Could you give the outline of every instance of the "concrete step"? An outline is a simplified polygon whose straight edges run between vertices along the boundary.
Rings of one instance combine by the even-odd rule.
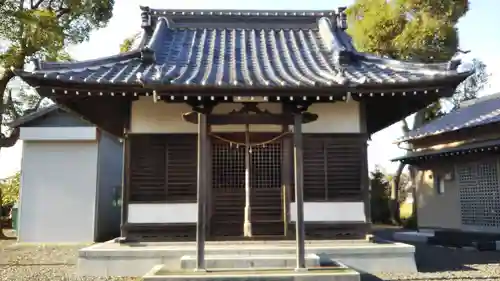
[[[244,269],[240,270],[236,269],[222,269],[202,271],[194,271],[190,270],[180,271],[171,271],[163,265],[158,265],[143,276],[143,281],[190,281],[194,280],[201,281],[218,281],[223,280],[240,281],[247,281],[251,280],[258,281],[276,280],[289,281],[361,281],[360,273],[352,269],[345,267],[334,269],[329,269],[317,268],[306,270],[282,269]]]
[[[241,254],[239,255],[206,255],[205,258],[206,268],[213,269],[218,269],[222,268],[227,269],[237,269],[260,268],[296,268],[296,255],[255,255]],[[196,266],[196,256],[185,255],[180,258],[181,265],[181,269],[194,269]],[[307,267],[318,267],[320,264],[320,257],[315,254],[308,254],[305,258]]]

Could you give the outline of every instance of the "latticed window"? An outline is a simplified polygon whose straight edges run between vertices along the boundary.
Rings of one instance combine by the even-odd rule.
[[[465,225],[486,228],[493,228],[500,227],[500,204],[499,183],[497,163],[494,161],[479,162],[462,165],[457,166],[458,182],[461,206],[461,216],[462,224]]]

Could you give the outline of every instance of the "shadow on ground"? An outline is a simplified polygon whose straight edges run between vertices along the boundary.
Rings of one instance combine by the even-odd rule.
[[[419,272],[424,273],[429,273],[447,271],[459,271],[476,270],[466,265],[500,263],[500,251],[482,251],[466,250],[458,248],[452,248],[429,245],[421,243],[408,243],[414,245],[416,248],[416,255],[415,253],[416,262]],[[392,240],[393,234],[398,231],[406,231],[399,228],[393,227],[388,227],[379,226],[374,227],[373,234],[384,239]]]

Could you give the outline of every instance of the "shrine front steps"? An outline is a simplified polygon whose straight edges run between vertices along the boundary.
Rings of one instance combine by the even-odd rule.
[[[157,265],[164,265],[169,269],[176,271],[182,271],[181,264],[181,258],[185,256],[194,257],[196,253],[196,242],[147,242],[122,244],[109,241],[84,248],[79,251],[78,264],[78,275],[83,276],[108,277],[112,276],[133,277],[141,277]],[[306,241],[306,255],[315,254],[319,256],[326,256],[342,263],[358,271],[374,274],[382,272],[413,273],[417,271],[414,257],[415,246],[391,242],[372,242],[364,240],[323,240],[321,241]],[[213,256],[261,256],[268,257],[273,255],[288,256],[286,263],[295,269],[295,261],[296,245],[295,241],[226,241],[216,242],[212,241],[206,243],[205,249],[206,257]],[[186,257],[183,259],[190,260]]]
[[[228,254],[230,255],[207,255],[205,258],[205,264],[206,268],[215,269],[240,269],[263,268],[295,268],[297,263],[295,255],[284,254],[278,255],[257,255],[239,254],[235,255]],[[196,256],[186,255],[181,257],[180,262],[180,266],[182,270],[194,270],[196,267]],[[306,267],[311,268],[320,266],[320,257],[315,254],[307,254],[305,257]]]
[[[309,254],[305,257],[306,265],[306,269],[296,269],[296,255],[206,255],[205,262],[207,270],[196,270],[196,256],[185,256],[181,257],[181,270],[173,270],[165,265],[156,266],[143,277],[143,281],[174,281],[195,280],[199,281],[210,280],[269,280],[332,281],[360,281],[360,273],[350,268],[339,262],[335,262],[327,257],[313,254]]]

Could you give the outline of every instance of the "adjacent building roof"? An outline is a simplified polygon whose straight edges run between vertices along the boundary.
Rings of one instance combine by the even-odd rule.
[[[468,101],[461,104],[460,108],[424,125],[421,127],[409,132],[407,135],[397,140],[397,142],[401,142],[408,141],[458,130],[468,128],[484,125],[497,122],[500,122],[500,93],[499,93]]]
[[[487,153],[496,152],[500,151],[500,139],[492,139],[494,140],[480,141],[474,142],[461,144],[456,146],[439,149],[428,149],[420,151],[416,151],[410,152],[400,157],[395,158],[390,160],[394,162],[400,161],[404,163],[412,163],[434,159],[441,157],[459,157],[467,154],[476,153]]]
[[[69,109],[61,105],[55,104],[50,104],[50,105],[40,108],[37,110],[20,117],[8,124],[9,127],[14,128],[18,127],[31,126],[35,122],[49,116],[49,114],[57,112],[58,113],[62,113],[66,116],[70,115],[76,117],[76,122],[71,120],[70,119],[71,123],[65,122],[57,122],[50,124],[57,126],[68,126],[69,123],[72,126],[80,126],[80,124],[89,124],[89,122],[83,118],[79,118],[78,115],[73,112]],[[59,116],[57,120],[61,120]]]
[[[211,87],[280,88],[315,87],[373,87],[390,85],[394,88],[421,85],[428,83],[438,85],[446,81],[457,84],[468,76],[470,72],[459,73],[460,60],[446,63],[425,64],[399,61],[357,52],[346,32],[347,25],[343,8],[338,11],[222,11],[202,10],[156,10],[142,7],[142,26],[144,30],[141,42],[137,49],[119,55],[88,61],[63,63],[37,62],[35,72],[17,71],[24,80],[49,80],[80,84],[149,85],[159,84],[164,85]]]
[[[33,112],[20,117],[8,124],[9,127],[14,128],[22,126],[25,124],[35,120],[44,116],[50,113],[61,109],[58,105],[54,104],[51,104],[51,105],[41,108]]]

